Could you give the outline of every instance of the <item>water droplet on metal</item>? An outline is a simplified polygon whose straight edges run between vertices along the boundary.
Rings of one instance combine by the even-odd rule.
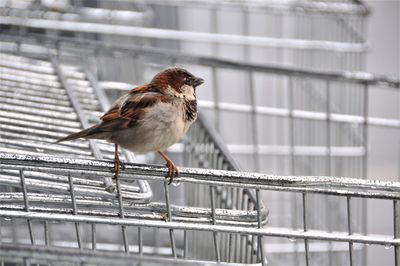
[[[296,242],[297,238],[296,240],[296,237],[289,237],[289,241],[294,242]]]
[[[172,185],[176,187],[180,186],[180,182],[179,179],[175,179],[172,183]]]
[[[385,244],[384,247],[385,249],[389,249],[393,247],[392,246],[391,244]]]
[[[40,153],[44,152],[44,149],[38,148],[37,148],[36,149],[37,152],[42,152]]]
[[[4,217],[4,220],[7,221],[11,221],[13,219],[6,217]]]

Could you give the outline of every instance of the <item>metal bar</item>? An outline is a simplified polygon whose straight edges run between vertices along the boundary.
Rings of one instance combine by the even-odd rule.
[[[231,186],[257,188],[257,186],[281,186],[289,191],[293,188],[297,187],[302,189],[306,192],[315,188],[321,188],[321,191],[335,192],[329,188],[364,189],[373,190],[378,192],[383,191],[387,194],[400,191],[400,182],[398,182],[337,177],[311,176],[280,176],[255,173],[249,173],[233,171],[181,167],[180,170],[181,175],[180,180],[183,182],[193,182],[201,184],[213,184],[218,185],[222,183],[226,186]],[[91,172],[95,175],[104,175],[113,176],[109,170],[113,165],[111,162],[105,161],[81,159],[63,158],[43,156],[37,157],[15,154],[8,154],[0,153],[0,163],[10,169],[42,170],[51,173],[87,173]],[[120,174],[120,179],[128,181],[137,178],[164,181],[167,170],[164,166],[132,164],[130,163],[126,165],[126,170]],[[352,197],[353,193],[357,195],[372,195],[372,193],[351,191],[348,195]]]
[[[258,220],[258,228],[261,229],[262,229],[262,221],[261,208],[260,193],[259,189],[256,189],[256,196],[257,202],[256,200],[256,205]],[[258,237],[257,254],[260,254],[260,257],[262,265],[264,266],[266,263],[265,257],[263,244],[262,239],[262,235],[259,235]]]
[[[172,214],[170,206],[169,191],[168,187],[167,180],[164,180],[164,188],[165,200],[167,211],[167,216],[165,220],[168,222],[172,222]],[[176,252],[175,242],[173,229],[170,229],[169,232],[171,247],[173,257],[176,258],[177,255]]]
[[[142,257],[143,253],[143,235],[142,228],[140,227],[138,227],[138,247],[139,245],[138,251],[139,255],[141,255]]]
[[[25,181],[24,171],[21,169],[19,172],[21,188],[22,189],[24,202],[25,207],[25,211],[28,212],[30,211],[29,204],[27,189]],[[28,218],[27,222],[30,238],[31,244],[34,245],[35,243],[32,225],[31,221]]]
[[[69,208],[71,200],[65,195],[46,194],[46,196],[39,194],[28,193],[31,200],[31,209],[35,211],[48,211],[60,213],[69,213],[73,210]],[[99,202],[103,203],[104,199],[98,197],[76,196],[76,203],[82,207],[78,210],[78,214],[88,215],[119,216],[119,211],[113,210],[117,208],[116,204],[107,200],[105,204],[100,204]],[[220,224],[242,225],[245,224],[252,225],[256,225],[257,217],[255,211],[243,210],[215,209],[216,218]],[[173,215],[176,216],[174,220],[179,221],[197,221],[200,223],[212,223],[211,212],[208,208],[191,207],[190,209],[184,206],[176,206],[172,205],[170,208]],[[126,213],[125,218],[146,218],[157,219],[165,216],[166,208],[164,204],[147,204],[151,206],[131,206],[127,202],[124,207]],[[12,210],[23,210],[22,197],[21,193],[15,192],[2,194],[0,207]],[[138,212],[143,213],[152,213],[152,215],[138,214]],[[266,218],[265,214],[263,211],[263,222]]]
[[[393,229],[394,239],[399,239],[400,231],[400,218],[399,220],[400,214],[400,209],[399,202],[398,200],[394,200],[393,203]],[[394,249],[394,261],[396,266],[400,265],[400,250],[399,246],[395,246]]]
[[[48,221],[44,221],[44,233],[45,245],[46,247],[50,247],[50,233]]]
[[[73,39],[57,36],[46,36],[28,33],[23,40],[27,40],[28,36],[36,40],[56,41],[89,46],[93,46],[97,49],[103,49],[108,50],[111,48],[122,52],[139,53],[143,56],[155,57],[159,60],[163,58],[170,60],[173,59],[181,63],[193,64],[215,67],[247,71],[251,70],[255,72],[265,73],[289,76],[304,77],[308,77],[322,80],[343,81],[359,84],[378,85],[387,86],[391,88],[400,88],[400,80],[364,72],[360,72],[342,71],[343,72],[332,71],[310,70],[294,67],[260,64],[229,60],[206,56],[198,56],[196,55],[155,48],[136,47],[131,45],[111,44],[102,43],[97,41],[77,39]],[[12,40],[19,39],[18,36],[7,35],[4,32],[3,39],[7,37]]]
[[[71,201],[72,205],[73,215],[77,215],[78,213],[77,205],[75,200],[75,196],[73,180],[70,174],[69,173],[68,177],[70,193]],[[81,236],[79,222],[75,222],[75,226],[77,241],[79,249],[81,249],[83,248],[81,238]]]
[[[310,12],[325,13],[357,15],[367,16],[371,10],[362,2],[358,3],[344,2],[336,2],[331,4],[324,2],[310,2],[302,0],[300,1],[295,1],[283,2],[272,0],[252,0],[248,1],[228,0],[215,1],[211,0],[171,0],[167,1],[161,0],[147,0],[146,3],[153,5],[172,6],[198,8],[205,8],[212,9],[210,8],[227,9],[238,9],[247,8],[253,11],[264,12],[269,12],[273,11],[282,12]],[[141,3],[140,0],[133,0],[132,2]],[[125,0],[121,2],[130,2],[130,1]],[[113,0],[120,2],[122,0]],[[102,2],[101,0],[97,2]]]
[[[347,197],[347,219],[348,233],[350,236],[353,232],[352,233],[351,218],[351,197]],[[349,242],[349,260],[350,266],[354,265],[353,258],[353,243]]]
[[[304,232],[308,231],[307,224],[307,216],[306,193],[302,193],[302,205],[303,213],[302,211],[303,224],[303,228]],[[308,239],[304,239],[305,253],[306,266],[310,265],[310,259],[309,250]]]
[[[188,241],[188,237],[187,233],[188,234],[187,230],[184,230],[184,252],[183,259],[186,260],[188,259],[188,245],[189,245]]]
[[[119,176],[114,180],[116,181],[117,193],[118,202],[119,212],[119,216],[121,220],[124,220],[125,218],[125,213],[123,205],[122,193],[121,188]],[[121,225],[122,234],[125,253],[129,254],[129,246],[127,236],[126,227],[125,225]]]
[[[67,31],[104,34],[136,37],[162,39],[199,42],[214,43],[236,45],[248,45],[266,47],[278,47],[290,49],[298,49],[315,50],[339,52],[353,52],[358,53],[365,52],[369,47],[364,43],[349,43],[328,41],[308,40],[292,39],[236,35],[229,34],[183,31],[167,29],[105,24],[101,23],[95,23],[46,19],[23,17],[0,16],[0,24],[24,27]]]
[[[306,232],[295,230],[290,230],[286,228],[272,227],[261,228],[247,227],[240,227],[216,224],[218,225],[191,223],[184,223],[171,221],[167,223],[163,221],[136,219],[122,219],[115,217],[107,218],[81,215],[59,214],[51,214],[51,217],[45,213],[17,211],[12,211],[1,209],[0,216],[12,218],[47,220],[69,222],[106,224],[113,225],[139,226],[164,228],[168,229],[191,230],[226,233],[245,234],[260,236],[281,237],[303,239],[332,241],[360,243],[378,245],[387,245],[400,246],[400,239],[395,239],[391,236],[359,235],[349,235],[343,232],[327,232],[315,230],[310,230]]]
[[[364,145],[365,153],[362,160],[362,174],[363,178],[368,179],[368,145],[369,139],[367,117],[368,119],[369,110],[368,112],[369,106],[369,87],[366,83],[363,87],[363,114],[364,118],[363,133],[363,142],[362,144]],[[362,222],[361,229],[363,233],[366,233],[368,229],[368,213],[367,215],[368,209],[367,202],[364,200],[361,207],[362,213]],[[367,259],[367,252],[365,248],[363,253],[362,260],[362,264],[365,264]]]
[[[92,224],[91,226],[92,240],[92,249],[95,250],[96,250],[97,243],[96,232],[96,224]]]
[[[332,122],[349,123],[362,124],[366,123],[372,126],[378,126],[387,127],[400,128],[400,120],[396,119],[392,119],[372,117],[368,117],[335,113],[330,113],[329,118],[325,112],[319,112],[295,109],[293,109],[291,115],[295,118],[305,119],[310,120],[325,121],[329,119]],[[257,114],[274,116],[283,117],[289,117],[291,112],[290,109],[284,108],[271,107],[263,106],[255,106],[253,111],[251,105],[233,103],[223,102],[219,102],[218,105],[219,110],[228,111],[233,111],[237,112],[248,113],[254,112]],[[215,107],[214,103],[210,101],[198,101],[199,107],[209,109],[214,109]]]
[[[68,261],[69,265],[80,265],[84,264],[95,265],[132,265],[132,262],[141,264],[166,265],[170,266],[177,265],[194,265],[201,266],[205,264],[212,265],[218,265],[212,261],[192,260],[183,260],[149,255],[145,256],[141,256],[134,254],[122,254],[109,251],[99,250],[95,251],[86,249],[82,250],[70,248],[58,247],[45,248],[40,246],[15,245],[3,243],[0,247],[0,253],[2,258],[6,258],[13,261],[20,265],[21,261],[24,257],[28,257],[32,259],[39,260],[42,265],[44,260],[52,265],[60,265],[60,262]],[[225,266],[229,264],[221,264]]]
[[[209,187],[210,191],[211,210],[212,224],[215,225],[216,223],[215,204],[214,188],[215,187],[211,186]],[[220,263],[221,259],[220,255],[220,251],[218,243],[218,233],[216,232],[213,233],[214,246],[215,254],[217,263]]]
[[[255,111],[256,101],[256,97],[254,85],[254,79],[252,71],[246,72],[246,77],[248,81],[249,94],[251,110],[250,117],[251,115],[251,127],[252,139],[255,150],[254,157],[255,168],[254,166],[255,172],[259,172],[260,166],[260,160],[258,152],[259,149],[258,130],[257,116]],[[244,8],[242,10],[243,23],[242,21],[243,27],[243,33],[245,36],[249,36],[249,30],[250,24],[249,17],[249,13],[248,9]],[[251,60],[250,46],[246,45],[242,48],[244,48],[244,56],[243,61]]]

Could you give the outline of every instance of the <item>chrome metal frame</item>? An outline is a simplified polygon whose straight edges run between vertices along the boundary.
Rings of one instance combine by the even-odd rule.
[[[58,36],[27,34],[22,37],[2,35],[3,48],[35,54],[35,50],[56,51],[63,44],[70,45],[62,51],[70,55],[81,53],[83,46],[89,54],[101,51],[112,53],[116,51],[141,56],[160,64],[180,63],[206,66],[212,69],[215,94],[215,100],[200,102],[200,106],[207,109],[251,114],[254,143],[247,145],[228,144],[228,150],[237,154],[264,155],[289,155],[291,174],[297,174],[296,158],[303,156],[327,158],[327,175],[334,175],[333,160],[337,157],[350,156],[362,159],[360,176],[367,179],[368,139],[368,126],[391,128],[397,130],[400,126],[400,120],[370,117],[368,113],[369,91],[372,86],[398,90],[400,86],[400,80],[360,72],[363,54],[368,47],[363,37],[363,21],[348,22],[346,16],[366,17],[370,11],[365,5],[348,2],[329,4],[313,2],[295,1],[290,4],[281,5],[274,1],[251,1],[245,6],[240,1],[222,1],[217,3],[206,0],[182,1],[178,0],[167,3],[156,0],[149,0],[149,5],[171,5],[179,7],[205,6],[213,10],[220,8],[240,8],[245,15],[248,10],[274,10],[278,12],[294,12],[300,29],[297,39],[245,36],[248,31],[244,25],[244,35],[222,35],[216,30],[211,33],[201,33],[128,26],[65,21],[61,18],[45,19],[52,14],[44,12],[42,17],[33,17],[28,11],[26,20],[16,11],[2,13],[5,25],[29,28],[64,30],[77,34],[71,39]],[[127,237],[127,228],[134,226],[162,227],[168,230],[172,261],[166,258],[165,262],[206,261],[241,263],[254,262],[268,253],[269,242],[263,245],[262,241],[270,237],[289,238],[289,240],[302,239],[304,243],[295,245],[294,256],[304,252],[306,266],[312,262],[311,254],[314,244],[327,243],[327,252],[333,252],[333,242],[340,241],[347,245],[345,249],[350,265],[358,262],[355,251],[365,250],[365,244],[379,244],[388,247],[394,246],[395,264],[399,264],[398,217],[398,183],[336,178],[291,176],[277,177],[244,173],[235,175],[196,168],[192,174],[189,169],[180,180],[187,190],[188,201],[185,205],[206,206],[208,217],[206,224],[186,224],[181,222],[179,215],[175,215],[169,203],[168,188],[164,187],[166,221],[150,222],[132,219],[122,211],[111,222],[121,226],[125,251],[131,250]],[[202,56],[152,48],[135,47],[101,41],[81,39],[83,32],[94,32],[104,35],[117,35],[150,39],[211,42],[218,51],[218,45],[232,43],[248,49],[250,45],[294,50],[302,67],[294,67],[259,64],[221,59],[216,56]],[[284,108],[258,106],[254,100],[248,105],[220,102],[216,82],[218,69],[232,69],[241,71],[247,74],[250,93],[254,93],[254,73],[273,74],[286,79],[288,106]],[[207,136],[211,129],[202,118],[188,136],[192,141],[172,147],[172,151],[184,152],[185,158],[196,166],[207,168],[233,169],[231,159],[214,157],[224,144],[217,148],[215,139]],[[359,229],[352,222],[359,210],[357,203],[361,200],[364,208],[367,199],[380,199],[393,202],[393,237],[389,236],[360,235]],[[262,190],[288,192],[298,204],[290,210],[301,215],[292,228],[262,227],[265,217],[261,215],[260,194]],[[313,230],[310,217],[318,217],[314,202],[329,202],[328,195],[338,201],[343,198],[346,202],[345,218],[347,231]],[[290,144],[286,145],[262,145],[257,142],[258,135],[254,130],[257,126],[256,115],[265,115],[289,119]],[[307,30],[307,15],[313,12],[335,14],[335,23],[343,25],[335,41],[312,41],[314,33]],[[302,65],[301,61],[314,62],[314,55],[323,50],[325,52],[350,52],[355,71],[320,71]],[[316,146],[303,146],[296,143],[294,121],[323,121],[326,128],[326,145]],[[362,90],[353,94],[362,108],[360,114],[344,114],[329,99],[341,84],[349,90]],[[258,211],[257,223],[253,220],[250,228],[244,230],[241,226],[220,224],[217,213],[219,209],[250,211]],[[322,95],[311,95],[315,103],[297,110],[296,92],[315,86],[314,82],[322,82],[319,86],[326,90]],[[333,128],[333,122],[350,126],[359,126],[360,130],[347,130],[353,141],[345,146],[335,146],[331,139],[337,133]],[[154,168],[140,168],[129,173],[138,178],[148,178],[159,183],[162,179]],[[184,250],[196,250],[204,260],[191,256],[190,252],[180,252],[175,241],[180,230],[185,230]],[[45,219],[46,216],[26,214],[20,211],[15,217]],[[87,218],[56,216],[74,222],[83,222]],[[322,111],[312,110],[316,102],[327,107]],[[32,41],[38,44],[46,44],[45,48],[23,45]],[[90,223],[110,223],[105,219],[91,219]],[[208,195],[209,198],[192,199],[193,195]],[[21,195],[13,195],[12,200],[22,200]],[[125,207],[122,197],[118,197],[119,205]],[[138,239],[143,239],[143,231],[139,230]],[[205,237],[203,230],[210,232],[210,238]],[[18,247],[11,247],[12,252],[18,252]],[[142,254],[141,248],[131,247]],[[188,230],[197,231],[192,236]],[[225,155],[230,156],[228,152],[221,152]],[[204,248],[200,252],[197,247]],[[129,179],[127,174],[124,181]]]
[[[53,157],[38,157],[6,154],[2,153],[0,157],[1,168],[19,171],[21,192],[2,193],[0,200],[0,216],[7,218],[28,220],[28,225],[39,221],[80,223],[117,225],[123,227],[154,227],[172,230],[188,230],[246,235],[260,238],[271,237],[283,237],[293,239],[347,242],[353,245],[359,244],[395,246],[395,255],[397,260],[400,241],[397,237],[396,227],[398,223],[398,206],[400,183],[349,178],[300,176],[276,176],[261,174],[219,170],[187,168],[181,168],[180,182],[187,184],[219,186],[225,187],[255,189],[258,203],[260,191],[288,191],[305,195],[330,195],[347,199],[348,218],[351,222],[352,208],[351,200],[355,198],[388,200],[393,202],[394,235],[379,236],[375,235],[362,235],[352,232],[350,222],[347,232],[331,232],[311,229],[307,227],[306,209],[310,211],[303,200],[303,219],[304,227],[300,229],[293,229],[273,227],[262,227],[266,217],[265,210],[257,207],[255,211],[232,210],[209,208],[180,207],[171,205],[168,195],[170,187],[164,185],[165,203],[147,206],[132,204],[123,196],[124,200],[112,201],[103,198],[101,202],[93,195],[81,194],[74,182],[80,178],[91,180],[100,180],[104,176],[111,176],[112,163],[85,159],[78,160]],[[24,176],[31,171],[38,171],[47,173],[68,175],[70,189],[64,194],[52,194],[46,195],[29,192],[32,179]],[[160,182],[166,184],[165,175],[168,170],[159,166],[128,164],[125,171],[120,176],[120,182],[132,182],[138,179]],[[82,247],[90,258],[93,254],[91,248],[96,247],[96,238],[90,243],[79,242],[79,230],[75,229],[80,250],[76,250],[84,260],[86,255],[82,253]],[[1,252],[6,255],[18,253],[18,250],[10,248],[7,242]],[[171,251],[169,256],[178,261],[183,259],[177,257],[174,245],[170,245]],[[40,251],[43,247],[20,247],[21,254],[30,249]],[[33,246],[36,240],[32,229],[30,229],[31,241]],[[125,253],[131,253],[129,244],[125,242]],[[138,209],[145,213],[139,215]],[[65,251],[75,253],[74,249]],[[139,254],[146,259],[146,255]],[[164,217],[167,212],[168,218]]]

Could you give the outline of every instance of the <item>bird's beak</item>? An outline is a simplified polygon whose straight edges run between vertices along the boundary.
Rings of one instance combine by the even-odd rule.
[[[193,80],[193,87],[196,87],[204,83],[204,79],[197,77]]]

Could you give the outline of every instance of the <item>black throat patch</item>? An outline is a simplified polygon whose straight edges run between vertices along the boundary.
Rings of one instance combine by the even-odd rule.
[[[185,99],[184,104],[184,119],[187,121],[194,121],[197,117],[197,101],[195,100],[189,100]]]

